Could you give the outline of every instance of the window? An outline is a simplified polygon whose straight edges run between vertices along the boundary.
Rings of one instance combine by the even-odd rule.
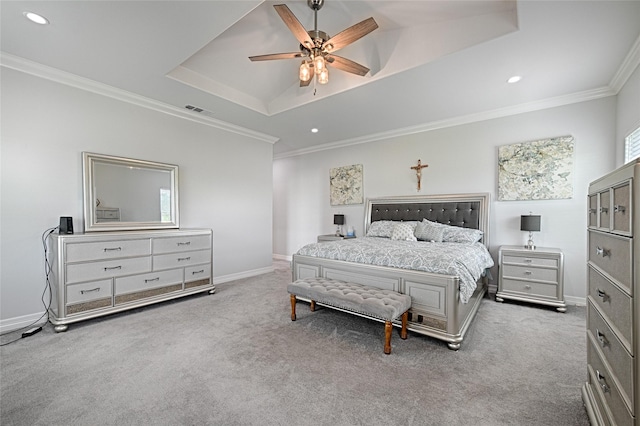
[[[161,222],[171,222],[171,189],[164,189],[160,188],[160,202],[161,218]]]
[[[626,163],[636,158],[640,157],[640,127],[639,127],[629,135],[625,140],[625,163]]]

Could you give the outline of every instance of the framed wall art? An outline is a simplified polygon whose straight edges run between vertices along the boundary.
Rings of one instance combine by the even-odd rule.
[[[339,167],[330,169],[330,202],[332,206],[352,204],[361,204],[364,202],[363,193],[363,164],[354,165]]]
[[[502,146],[498,148],[498,201],[519,200],[536,200],[569,199],[573,197],[573,172],[574,140],[573,136],[564,136]]]

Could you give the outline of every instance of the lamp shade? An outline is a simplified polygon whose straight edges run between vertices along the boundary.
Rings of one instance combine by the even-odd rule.
[[[521,231],[526,231],[533,232],[531,231],[539,232],[540,228],[541,216],[537,215],[521,215]]]
[[[340,214],[336,214],[335,216],[334,214],[334,225],[344,225],[344,215]]]

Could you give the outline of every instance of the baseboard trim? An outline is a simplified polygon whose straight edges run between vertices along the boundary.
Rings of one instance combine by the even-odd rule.
[[[214,277],[214,284],[219,284],[237,280],[241,279],[248,278],[264,274],[273,272],[274,270],[273,266],[263,268],[241,272],[241,273],[230,274],[222,276]]]
[[[0,321],[0,333],[4,333],[13,331],[30,326],[37,321],[38,324],[46,322],[47,318],[45,312],[41,312],[23,316],[5,319]]]
[[[276,260],[280,260],[292,262],[292,256],[290,255],[284,255],[276,254],[272,254],[272,258]]]

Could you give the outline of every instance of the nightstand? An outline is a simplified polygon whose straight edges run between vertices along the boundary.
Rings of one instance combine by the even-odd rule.
[[[562,251],[558,249],[538,247],[534,250],[526,249],[522,246],[501,246],[499,250],[499,272],[498,289],[496,295],[496,302],[502,302],[506,299],[535,303],[556,307],[559,312],[566,312],[566,305],[563,292],[563,274],[564,264]]]
[[[333,234],[328,234],[326,235],[321,235],[317,236],[317,242],[335,241],[336,240],[348,239],[355,238],[355,236],[340,236]]]

